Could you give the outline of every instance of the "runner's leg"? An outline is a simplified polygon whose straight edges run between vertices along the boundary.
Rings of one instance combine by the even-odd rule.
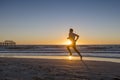
[[[71,46],[67,46],[67,50],[69,51],[71,57],[72,53],[70,49]]]
[[[78,50],[77,49],[75,44],[73,47],[73,48],[78,54],[80,57],[82,61],[82,56]]]

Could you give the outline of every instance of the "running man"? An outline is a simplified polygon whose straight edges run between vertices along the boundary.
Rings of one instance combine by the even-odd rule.
[[[72,51],[71,53],[70,47],[71,47],[77,52],[81,59],[82,61],[82,57],[80,53],[77,49],[76,47],[76,43],[79,38],[79,35],[74,33],[73,34],[73,30],[74,29],[70,28],[69,33],[69,37],[66,39],[69,39],[72,43],[71,44],[67,46],[67,48],[70,54],[71,57],[72,55]]]

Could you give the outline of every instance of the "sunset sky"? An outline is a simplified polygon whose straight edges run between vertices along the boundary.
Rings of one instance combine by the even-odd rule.
[[[120,44],[120,0],[0,0],[0,42],[1,42],[5,40],[13,40],[17,42],[17,44],[66,44],[69,28],[73,28],[75,32],[76,33],[80,35],[79,39],[78,44]]]

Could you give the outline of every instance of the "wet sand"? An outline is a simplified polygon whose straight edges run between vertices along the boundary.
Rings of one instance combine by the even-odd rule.
[[[83,62],[78,60],[73,60],[73,61],[61,59],[41,59],[19,58],[0,58],[0,80],[120,80],[120,63],[107,62],[101,61],[87,61],[87,60]]]

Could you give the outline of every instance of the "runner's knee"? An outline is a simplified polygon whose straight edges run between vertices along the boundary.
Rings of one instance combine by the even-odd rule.
[[[67,49],[69,49],[69,46],[67,46]]]

